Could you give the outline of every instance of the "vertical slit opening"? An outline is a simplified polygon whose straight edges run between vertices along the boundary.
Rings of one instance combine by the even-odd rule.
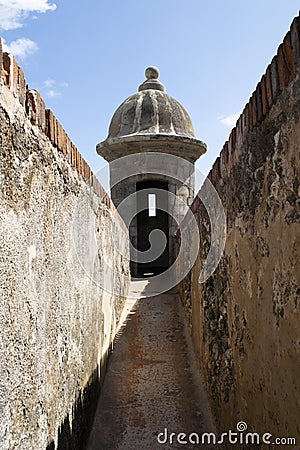
[[[156,215],[156,194],[148,194],[148,216],[151,217],[155,217]]]

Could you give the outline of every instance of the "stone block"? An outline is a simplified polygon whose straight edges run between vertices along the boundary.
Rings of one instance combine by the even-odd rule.
[[[50,140],[54,145],[55,143],[56,138],[55,133],[55,122],[56,118],[55,117],[50,109],[46,109],[45,112],[46,123],[45,132],[46,135]]]
[[[79,174],[83,173],[82,172],[82,156],[80,152],[78,153],[77,166],[78,167],[76,167]]]
[[[244,133],[246,133],[249,129],[249,101],[244,108],[242,115],[243,127]]]
[[[66,155],[69,161],[71,162],[72,143],[68,135],[66,137]]]
[[[266,92],[268,108],[272,108],[271,107],[273,103],[272,85],[271,78],[271,69],[270,64],[267,68],[265,76]]]
[[[241,115],[239,117],[236,125],[237,133],[238,134],[242,135],[243,133],[243,121]]]
[[[75,169],[76,167],[76,161],[77,157],[76,152],[77,154],[77,149],[73,142],[71,144],[71,163]]]
[[[46,122],[45,113],[45,103],[40,94],[38,91],[34,91],[36,92],[37,112],[37,124],[41,130],[45,131]]]
[[[201,202],[201,200],[199,196],[197,195],[194,200],[191,206],[191,210],[193,213],[197,212],[200,206]]]
[[[84,158],[82,158],[82,167],[81,174],[84,179],[86,179],[85,171],[86,169],[85,170],[86,166],[86,162]]]
[[[226,165],[228,162],[229,158],[228,141],[226,141],[223,147],[222,153],[224,162]]]
[[[228,143],[228,147],[229,159],[232,159],[234,156],[236,144],[236,128],[233,128],[230,134]]]
[[[85,181],[86,179],[87,181],[87,164],[85,160],[83,158],[82,171],[82,175]]]
[[[256,126],[257,122],[257,105],[255,92],[254,92],[251,97],[250,99],[251,115],[251,119],[252,127]]]
[[[252,96],[249,101],[249,130],[252,130],[253,126],[253,116],[252,111],[253,107],[252,100]]]
[[[62,125],[61,126],[60,122],[56,121],[57,133],[57,146],[59,150],[63,152],[63,146],[64,148],[63,141],[64,131]]]
[[[80,174],[81,174],[84,179],[85,177],[85,161],[83,157],[82,156],[81,154],[81,159]]]
[[[81,158],[82,160],[81,154],[78,150],[77,148],[76,161],[76,170],[77,170],[80,175],[81,173]],[[96,178],[94,176],[93,178],[93,182],[96,182]]]
[[[26,114],[28,118],[33,125],[36,125],[37,123],[37,107],[35,95],[35,91],[29,90],[26,93],[26,101],[25,106]]]
[[[19,67],[17,61],[14,56],[11,56],[11,65],[12,69],[11,76],[11,90],[17,97],[18,95],[19,77]]]
[[[54,143],[57,148],[59,148],[58,143],[58,129],[60,124],[57,118],[54,115],[54,120],[55,134],[55,138]]]
[[[3,61],[4,77],[5,85],[17,96],[18,92],[19,76],[19,67],[17,62],[13,55],[10,54],[4,51],[3,56]]]
[[[275,56],[272,60],[270,66],[270,74],[272,90],[272,96],[273,102],[275,101],[280,91],[279,78],[278,74],[277,57]]]
[[[23,107],[25,107],[26,97],[26,90],[27,90],[25,77],[22,68],[18,66],[18,79],[17,90],[19,101]]]
[[[215,172],[214,174],[216,183],[220,178],[221,176],[220,159],[220,157],[218,157],[215,161],[214,165],[213,166],[213,171]]]
[[[66,156],[67,154],[67,136],[66,132],[62,127],[61,144],[61,149],[64,155]]]
[[[88,175],[87,181],[89,181],[89,183],[92,177],[92,173],[91,169],[89,165],[87,165]]]
[[[220,159],[220,169],[221,177],[224,178],[226,177],[227,173],[227,168],[228,154],[228,152],[226,156],[226,152],[224,150],[224,146],[222,152],[221,150]]]
[[[242,128],[242,120],[240,116],[237,122],[235,127],[236,141],[236,148],[240,145],[243,139]]]
[[[259,122],[261,121],[263,117],[262,106],[262,90],[261,83],[258,83],[258,84],[255,91],[255,96],[257,115],[257,121]]]
[[[300,15],[293,20],[290,31],[291,31],[291,45],[295,60],[295,64],[299,67],[300,61]]]
[[[284,56],[283,48],[283,44],[281,44],[278,49],[277,58],[278,69],[279,83],[280,90],[281,90],[286,86],[289,84],[290,78],[288,69]]]
[[[45,132],[46,125],[46,121],[45,104],[38,91],[34,90],[26,90],[26,98],[25,107],[26,113],[29,119],[33,125],[38,125],[41,130]]]
[[[3,58],[3,72],[4,82],[7,87],[10,88],[11,84],[11,55],[6,52],[4,52],[2,56]]]
[[[98,180],[94,174],[93,173],[92,180],[92,184],[94,192],[96,192],[98,196],[102,199],[105,194],[104,190]]]
[[[266,75],[263,75],[262,79],[261,80],[261,91],[262,109],[262,115],[264,116],[267,114],[268,110],[267,90],[266,87]]]
[[[296,76],[296,65],[295,56],[292,49],[291,36],[291,32],[288,32],[283,41],[283,52],[285,61],[288,71],[289,78],[288,82],[290,83]]]
[[[89,172],[89,176],[90,174],[88,181],[87,180],[88,187],[89,185],[92,189],[94,185],[94,183],[93,185],[94,181],[94,175],[91,169]]]

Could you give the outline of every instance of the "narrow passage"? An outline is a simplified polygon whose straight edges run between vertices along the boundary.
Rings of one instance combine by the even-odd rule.
[[[170,444],[170,433],[199,433],[215,431],[206,396],[201,383],[194,359],[190,338],[185,323],[183,308],[177,294],[175,290],[155,296],[137,299],[131,314],[118,339],[110,356],[107,372],[102,389],[87,450],[143,450],[212,448],[208,446],[185,444],[178,444],[175,437],[171,438],[173,444]],[[165,429],[168,429],[168,442],[161,445],[156,438],[160,432],[164,434],[160,436],[161,441],[165,441]],[[137,284],[134,289],[142,291],[144,285]]]

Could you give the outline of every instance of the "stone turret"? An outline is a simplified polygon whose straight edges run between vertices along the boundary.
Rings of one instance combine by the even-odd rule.
[[[110,162],[111,197],[128,227],[132,246],[131,255],[131,270],[134,275],[142,275],[146,273],[161,273],[168,269],[174,261],[174,235],[194,198],[194,163],[206,150],[206,145],[195,137],[192,122],[187,112],[179,102],[167,94],[165,87],[159,80],[159,70],[155,67],[148,67],[145,72],[146,80],[140,85],[137,93],[129,97],[118,107],[111,120],[108,136],[105,140],[97,145],[97,153]],[[146,262],[141,255],[159,248],[164,243],[166,249],[156,260]],[[154,203],[150,212],[150,197]],[[158,234],[152,234],[154,230]],[[162,233],[165,237],[161,238]]]

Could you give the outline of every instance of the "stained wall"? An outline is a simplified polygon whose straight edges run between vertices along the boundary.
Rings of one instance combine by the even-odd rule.
[[[208,393],[220,431],[235,430],[236,423],[240,420],[247,422],[250,431],[269,432],[277,437],[286,436],[299,437],[299,382],[300,360],[299,307],[299,252],[300,188],[299,184],[300,124],[300,19],[297,17],[242,113],[208,176],[223,204],[227,222],[227,234],[225,248],[217,269],[205,283],[199,283],[199,277],[211,244],[210,232],[211,226],[205,207],[198,197],[191,208],[198,223],[201,243],[197,261],[190,273],[181,283],[179,288],[189,322],[199,365],[204,374]],[[187,256],[192,242],[183,242]]]
[[[84,449],[105,369],[106,358],[115,336],[128,288],[128,233],[115,208],[77,149],[50,110],[45,110],[45,105],[38,92],[28,90],[22,70],[12,56],[0,53],[0,168],[1,184],[0,207],[0,287],[1,293],[0,320],[0,446],[2,450],[45,449]]]

